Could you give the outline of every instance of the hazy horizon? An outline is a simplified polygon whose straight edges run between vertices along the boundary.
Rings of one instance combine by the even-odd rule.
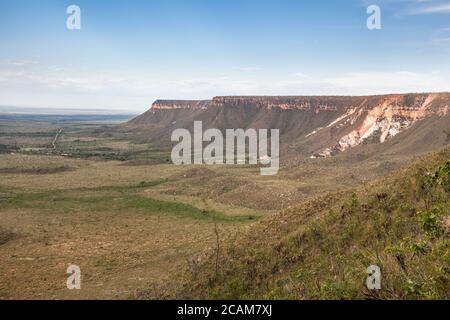
[[[102,115],[100,114],[109,115],[137,115],[151,109],[152,102],[149,106],[141,110],[137,110],[117,109],[105,107],[57,107],[24,106],[4,105],[0,105],[0,114],[21,114],[62,115],[76,115],[89,114]],[[368,96],[385,95],[408,94],[439,93],[450,93],[447,91],[437,91],[433,92],[396,92],[376,94],[358,95],[313,95],[311,96]],[[154,100],[165,100],[169,101],[178,100],[210,100],[218,95],[216,95],[207,99],[185,99],[181,98],[173,99],[169,97],[162,97]],[[249,96],[274,97],[269,95],[238,95],[241,97]],[[280,97],[303,96],[307,97],[311,95],[278,95]]]
[[[0,105],[0,114],[11,114],[50,115],[137,115],[141,112],[135,110],[115,109],[104,108],[76,107],[68,107],[64,108],[58,107],[42,107],[36,106],[32,107],[20,106],[16,106]]]

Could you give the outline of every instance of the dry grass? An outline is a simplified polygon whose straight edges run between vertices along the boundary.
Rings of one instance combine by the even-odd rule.
[[[0,187],[1,254],[0,273],[0,299],[23,298],[27,299],[42,298],[60,299],[73,298],[134,298],[134,291],[141,287],[147,287],[153,282],[165,279],[183,269],[188,258],[212,245],[215,237],[213,220],[203,219],[197,215],[196,207],[180,206],[186,216],[181,216],[175,211],[181,199],[165,199],[167,202],[144,202],[144,206],[134,204],[133,200],[158,198],[149,181],[140,188],[140,182],[164,179],[175,175],[182,169],[173,166],[135,167],[121,166],[119,162],[103,162],[39,156],[1,155],[0,167],[31,168],[70,165],[75,170],[46,175],[32,174],[2,173]],[[65,289],[66,269],[69,264],[78,264],[82,271],[82,291],[73,292]],[[221,231],[232,234],[244,224],[238,220],[225,221],[222,217]],[[212,206],[214,211],[221,212],[222,206]],[[201,203],[186,200],[187,205]],[[235,210],[234,215],[239,216],[244,214]],[[204,213],[209,205],[204,203]]]
[[[228,238],[237,239],[249,229],[264,233],[264,239],[257,235],[244,244],[249,248],[260,240],[263,247],[273,237],[282,242],[293,227],[306,223],[309,216],[326,208],[319,203],[310,208],[310,199],[339,189],[343,190],[370,180],[397,167],[407,159],[389,159],[394,164],[386,170],[378,168],[385,163],[385,159],[347,163],[338,159],[309,161],[283,168],[277,177],[262,177],[257,167],[243,166],[179,167],[163,163],[164,153],[144,145],[138,145],[112,137],[101,137],[93,134],[94,127],[72,127],[65,130],[59,142],[59,155],[69,150],[85,158],[30,153],[53,153],[47,149],[36,151],[28,150],[50,144],[57,126],[41,124],[22,124],[14,131],[14,124],[0,128],[5,133],[0,142],[24,144],[21,154],[0,154],[0,298],[99,299],[120,299],[135,298],[136,290],[140,292],[139,297],[166,297],[164,293],[172,284],[177,290],[179,273],[197,274],[208,252],[217,248],[218,236],[220,244],[219,267],[226,252],[223,245]],[[82,271],[82,291],[70,291],[65,288],[66,269],[69,264],[78,264]],[[108,151],[107,156],[119,154],[127,161],[105,161],[99,156],[98,149]],[[273,227],[252,229],[255,221],[269,215],[263,224]],[[277,213],[281,208],[295,215],[294,223],[287,214],[281,221]],[[14,135],[18,131],[27,132],[29,136]],[[157,288],[152,294],[148,295],[149,288]],[[245,273],[250,275],[253,269],[247,268]]]
[[[212,251],[197,268],[196,276],[189,276],[183,287],[172,293],[174,297],[238,299],[399,299],[446,299],[450,298],[449,285],[449,235],[447,225],[450,209],[449,185],[450,148],[441,152],[431,155],[392,175],[349,192],[332,193],[303,203],[293,208],[271,216],[252,226],[226,243],[223,247],[218,278],[215,268],[215,256]],[[383,278],[381,292],[371,292],[365,286],[366,268],[371,265],[381,266]]]
[[[5,227],[23,235],[5,243],[0,246],[2,261],[0,265],[0,298],[5,299],[17,298],[24,299],[46,298],[55,299],[87,298],[92,299],[119,299],[134,298],[135,289],[148,287],[152,282],[164,280],[177,271],[182,270],[187,259],[214,243],[213,224],[201,221],[195,221],[164,216],[151,216],[134,212],[113,213],[103,212],[80,212],[76,214],[62,215],[43,214],[38,210],[30,210],[1,212],[0,216]],[[80,265],[82,272],[82,291],[70,291],[65,288],[66,275],[65,270],[70,263]],[[236,227],[230,223],[221,227],[224,232],[233,232]]]

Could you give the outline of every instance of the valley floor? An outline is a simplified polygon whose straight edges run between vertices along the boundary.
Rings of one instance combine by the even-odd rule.
[[[143,288],[154,282],[162,282],[171,275],[183,270],[188,259],[214,244],[216,224],[220,234],[227,235],[258,219],[262,215],[251,209],[236,210],[225,205],[210,205],[206,202],[198,203],[187,198],[182,203],[176,196],[158,195],[157,189],[177,178],[185,169],[165,165],[152,167],[125,167],[115,161],[101,161],[77,160],[46,156],[2,155],[0,159],[0,168],[21,170],[69,166],[71,170],[55,173],[9,173],[6,169],[1,175],[0,206],[0,299],[19,298],[31,299],[40,298],[63,299],[69,298],[110,299],[135,298],[136,290]],[[78,265],[82,272],[82,290],[69,291],[66,287],[66,268],[73,264]]]
[[[331,191],[344,190],[363,184],[406,163],[407,157],[348,162],[337,159],[324,159],[310,160],[283,168],[276,177],[260,177],[258,168],[249,166],[180,167],[168,164],[168,150],[161,150],[146,144],[132,142],[129,137],[117,133],[104,124],[82,123],[56,123],[0,121],[0,299],[136,299],[151,287],[163,287],[197,264],[202,264],[201,253],[216,248],[265,217]],[[67,267],[73,264],[81,267],[81,290],[66,289]]]

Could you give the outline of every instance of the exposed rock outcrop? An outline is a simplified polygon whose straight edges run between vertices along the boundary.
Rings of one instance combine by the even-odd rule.
[[[421,94],[400,94],[369,96],[282,96],[278,97],[262,96],[223,96],[215,97],[211,100],[157,100],[146,113],[132,120],[124,126],[127,130],[136,131],[154,143],[162,145],[170,145],[170,134],[176,128],[192,129],[193,121],[202,120],[205,128],[217,128],[221,130],[229,128],[271,128],[280,129],[282,149],[287,153],[305,158],[315,158],[333,156],[361,145],[382,145],[419,124],[426,124],[426,128],[422,128],[416,137],[412,137],[408,134],[408,148],[427,152],[435,146],[441,146],[450,143],[446,137],[450,134],[450,93],[425,93]],[[443,132],[448,132],[447,136]]]
[[[335,126],[340,127],[353,124],[358,121],[361,123],[349,133],[340,138],[336,144],[312,156],[312,158],[319,157],[326,157],[346,150],[359,145],[370,139],[376,139],[377,142],[382,143],[409,128],[418,121],[434,115],[440,117],[448,115],[450,110],[449,104],[450,102],[447,98],[445,105],[433,103],[438,99],[441,98],[441,94],[425,94],[423,95],[395,95],[382,98],[379,104],[372,107],[364,105],[357,109],[352,109],[350,112],[334,121],[329,127]]]
[[[152,108],[153,110],[157,110],[190,109],[196,110],[200,109],[204,109],[210,104],[210,100],[157,100],[152,104]]]

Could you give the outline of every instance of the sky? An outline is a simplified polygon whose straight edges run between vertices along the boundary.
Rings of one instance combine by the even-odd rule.
[[[47,108],[87,108],[134,112],[145,111],[155,99],[207,99],[220,95],[357,95],[410,92],[450,91],[450,1],[433,0],[167,0],[0,0],[0,105]],[[71,4],[80,7],[81,30],[68,30],[66,22],[70,15],[66,11]],[[379,5],[381,12],[381,29],[369,30],[367,25],[369,5]]]

